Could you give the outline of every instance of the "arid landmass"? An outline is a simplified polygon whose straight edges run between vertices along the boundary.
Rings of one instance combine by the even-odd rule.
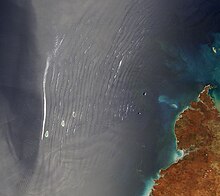
[[[178,148],[184,150],[184,157],[176,163],[169,167],[168,169],[161,171],[161,178],[157,180],[151,194],[154,196],[220,196],[220,115],[208,93],[210,86],[206,86],[199,96],[197,102],[192,102],[189,108],[188,108],[180,114],[179,118],[176,122],[175,127],[175,132],[178,143]]]

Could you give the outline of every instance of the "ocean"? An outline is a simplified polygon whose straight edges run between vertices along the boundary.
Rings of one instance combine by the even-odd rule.
[[[220,1],[183,0],[167,1],[131,0],[93,0],[77,1],[73,0],[53,1],[48,0],[42,1],[9,0],[1,4],[0,35],[1,64],[0,69],[0,99],[1,103],[0,124],[1,133],[0,146],[0,195],[19,196],[35,195],[40,196],[104,196],[148,196],[153,184],[153,180],[159,177],[159,171],[166,168],[183,155],[177,148],[174,127],[175,122],[182,110],[195,100],[205,85],[209,84],[215,87],[209,92],[215,101],[217,108],[220,108],[220,26],[218,22],[220,18]]]
[[[220,4],[216,1],[196,1],[192,2],[184,1],[178,1],[179,5],[169,12],[173,19],[173,23],[167,26],[169,33],[165,36],[159,34],[159,39],[158,40],[160,47],[164,56],[164,60],[160,69],[164,69],[171,75],[168,77],[163,73],[163,78],[164,84],[157,88],[160,91],[158,99],[158,103],[161,110],[160,115],[162,119],[161,122],[163,126],[162,130],[167,131],[167,132],[158,143],[161,147],[157,150],[159,163],[156,164],[157,168],[155,171],[160,169],[164,169],[181,157],[181,152],[176,149],[176,142],[174,126],[179,114],[189,105],[191,101],[195,101],[204,86],[209,84],[214,87],[210,92],[210,95],[213,99],[218,110],[219,110],[219,95],[220,91],[219,84],[220,73],[219,70],[220,66],[219,59],[219,44],[220,38],[218,21]],[[143,195],[149,195],[151,189],[154,184],[152,180],[159,177],[158,172],[157,175],[149,177],[146,183],[146,188]]]

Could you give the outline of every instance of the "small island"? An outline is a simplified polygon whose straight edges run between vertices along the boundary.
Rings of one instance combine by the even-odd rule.
[[[213,101],[209,94],[209,91],[212,87],[208,84],[199,95],[197,101],[191,103],[189,107],[180,114],[175,124],[175,132],[177,140],[178,149],[183,150],[184,154],[182,159],[175,163],[165,170],[160,171],[160,178],[156,180],[151,195],[156,196],[215,196],[220,195],[220,115],[218,110],[217,110]]]

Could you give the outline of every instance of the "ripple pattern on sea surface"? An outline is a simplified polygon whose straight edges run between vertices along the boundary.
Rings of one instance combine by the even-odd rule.
[[[93,8],[98,4],[91,4],[89,8],[85,11],[77,24],[74,23],[65,33],[59,32],[54,42],[55,46],[51,53],[47,76],[45,85],[47,102],[46,107],[46,117],[44,135],[41,145],[39,162],[35,177],[33,181],[36,187],[30,190],[31,194],[42,195],[54,194],[60,196],[64,194],[71,195],[71,190],[74,191],[74,196],[87,195],[118,195],[120,191],[120,179],[114,179],[116,178],[114,172],[123,169],[124,157],[124,152],[128,150],[125,143],[126,138],[121,137],[120,125],[135,108],[133,101],[135,95],[134,90],[136,87],[139,75],[138,67],[142,62],[138,56],[145,40],[146,7],[144,7],[142,1],[123,1],[116,3],[112,3],[105,1],[99,4],[101,9]],[[113,184],[118,180],[117,188],[111,189]],[[110,187],[105,187],[108,181]]]

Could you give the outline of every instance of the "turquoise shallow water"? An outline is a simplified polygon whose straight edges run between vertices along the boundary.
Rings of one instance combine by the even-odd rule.
[[[169,57],[172,56],[171,61],[170,59],[166,61],[166,66],[170,69],[175,72],[176,77],[173,86],[178,86],[178,83],[186,82],[187,80],[188,85],[192,85],[196,84],[196,88],[188,90],[184,89],[180,94],[178,90],[177,92],[169,96],[166,94],[165,90],[160,90],[164,93],[158,96],[158,104],[160,104],[162,119],[163,123],[163,127],[167,132],[161,139],[161,141],[158,141],[158,147],[159,151],[158,162],[162,163],[161,165],[161,169],[164,169],[168,167],[178,159],[182,156],[182,152],[177,150],[175,134],[174,127],[175,122],[181,112],[189,105],[190,101],[195,100],[205,85],[211,84],[214,88],[209,91],[210,95],[213,99],[218,110],[220,111],[220,33],[214,33],[210,35],[213,39],[213,41],[209,43],[204,44],[200,44],[193,52],[183,47],[179,47],[163,43],[160,44],[162,49]],[[146,187],[143,196],[149,195],[151,189],[154,184],[153,179],[156,179],[160,176],[158,171],[153,177],[146,179]]]
[[[111,0],[77,1],[24,1],[10,0],[2,2],[0,33],[1,62],[0,77],[0,96],[1,106],[0,121],[3,137],[0,143],[4,164],[0,164],[0,189],[1,195],[18,195],[17,188],[26,187],[28,192],[35,195],[114,196],[133,196],[148,195],[153,185],[153,180],[159,177],[159,170],[172,164],[182,154],[176,148],[176,140],[174,130],[174,124],[179,113],[196,98],[205,85],[210,84],[216,86],[210,93],[215,100],[216,106],[220,110],[220,60],[220,24],[220,0],[203,1],[199,0],[129,0],[115,1]],[[19,158],[19,163],[10,156],[11,164],[6,164],[9,152]],[[48,133],[42,142],[39,142],[43,132]]]

